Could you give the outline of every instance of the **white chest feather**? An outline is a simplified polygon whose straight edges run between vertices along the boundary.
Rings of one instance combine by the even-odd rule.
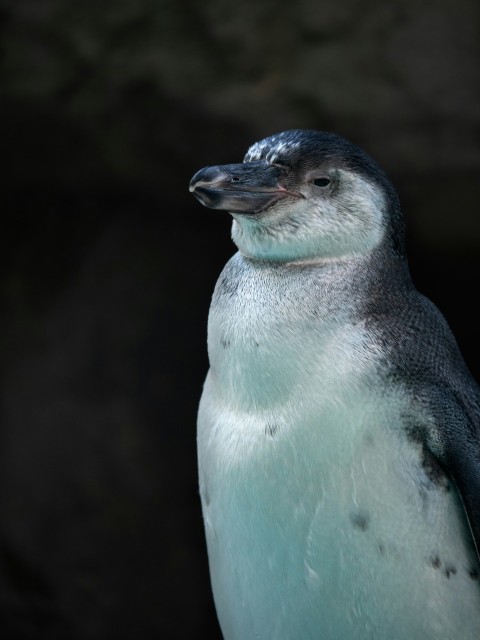
[[[242,272],[237,281],[219,286],[212,306],[209,324],[210,369],[200,407],[198,440],[200,479],[213,589],[222,629],[227,640],[258,638],[339,640],[464,638],[473,640],[480,627],[480,595],[475,578],[477,569],[455,489],[432,479],[422,464],[422,450],[404,436],[402,419],[409,411],[409,397],[400,389],[388,388],[381,376],[381,350],[361,321],[356,321],[345,304],[330,295],[327,277],[323,294],[315,279],[302,278],[303,284],[271,269]]]

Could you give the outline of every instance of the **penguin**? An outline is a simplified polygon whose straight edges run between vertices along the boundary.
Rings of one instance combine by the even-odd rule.
[[[233,218],[232,237],[239,251],[225,265],[214,290],[208,320],[209,368],[199,406],[197,434],[199,481],[213,596],[225,640],[474,640],[480,639],[480,390],[467,368],[446,320],[433,304],[416,290],[408,271],[404,223],[397,193],[381,167],[364,151],[336,134],[311,130],[289,130],[263,139],[250,147],[242,163],[204,167],[193,176],[189,190],[206,207],[228,211]]]

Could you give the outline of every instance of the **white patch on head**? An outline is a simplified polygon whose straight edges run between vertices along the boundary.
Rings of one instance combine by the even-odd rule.
[[[334,193],[309,193],[303,198],[281,200],[264,213],[254,216],[233,215],[232,237],[242,254],[253,258],[276,261],[287,261],[334,258],[366,254],[381,241],[385,228],[386,203],[381,188],[359,174],[338,168],[335,175],[340,186]]]
[[[300,147],[300,142],[295,142],[283,140],[281,136],[273,136],[271,137],[260,141],[252,145],[248,150],[244,158],[244,162],[253,162],[263,159],[269,163],[272,164],[276,162],[280,156],[287,155],[296,149]]]

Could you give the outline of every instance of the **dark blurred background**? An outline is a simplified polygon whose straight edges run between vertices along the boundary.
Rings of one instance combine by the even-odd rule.
[[[417,287],[437,303],[451,324],[472,372],[480,379],[478,316],[480,220],[478,201],[480,169],[480,4],[475,0],[376,2],[369,0],[298,0],[294,2],[195,0],[4,0],[0,2],[0,148],[2,157],[0,260],[0,304],[1,421],[0,434],[0,635],[1,639],[106,640],[219,637],[210,591],[197,484],[195,426],[197,406],[206,369],[206,320],[212,288],[223,265],[235,249],[230,240],[229,214],[204,209],[187,193],[190,175],[206,164],[240,161],[251,142],[281,129],[306,127],[336,131],[362,146],[384,166],[398,188],[408,222],[411,270]]]

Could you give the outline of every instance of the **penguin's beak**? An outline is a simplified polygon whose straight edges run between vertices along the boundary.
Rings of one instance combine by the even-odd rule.
[[[197,172],[191,180],[189,190],[205,206],[215,209],[221,209],[232,213],[247,214],[256,214],[262,212],[274,203],[287,195],[293,195],[279,183],[283,171],[279,167],[273,166],[264,161],[245,163],[206,167]]]

